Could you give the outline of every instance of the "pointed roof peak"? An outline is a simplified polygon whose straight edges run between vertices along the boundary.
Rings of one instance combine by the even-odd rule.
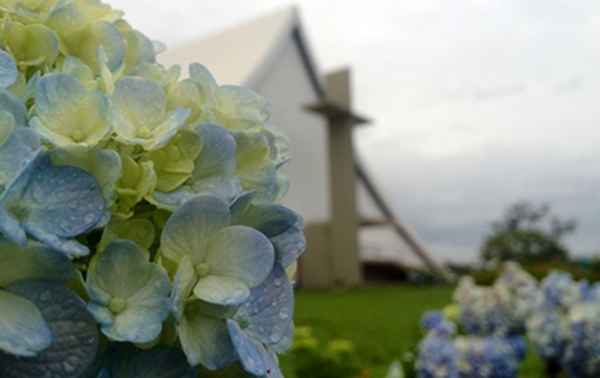
[[[247,85],[257,79],[263,69],[283,47],[286,41],[294,30],[301,27],[300,13],[296,6],[285,6],[265,15],[210,35],[186,42],[167,50],[158,57],[159,62],[166,65],[181,64],[185,75],[187,72],[187,65],[199,61],[206,66],[212,72],[219,83],[226,84],[243,84]]]

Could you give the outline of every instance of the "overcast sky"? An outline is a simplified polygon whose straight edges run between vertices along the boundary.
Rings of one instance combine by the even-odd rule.
[[[600,3],[596,0],[395,0],[347,1],[299,0],[303,21],[320,67],[324,70],[351,64],[355,73],[356,107],[376,120],[376,125],[356,135],[360,153],[404,222],[409,224],[430,249],[449,254],[474,255],[492,220],[498,217],[509,203],[521,199],[551,203],[558,214],[579,219],[579,230],[568,242],[576,253],[589,254],[600,249]],[[174,0],[166,1],[112,0],[113,6],[126,10],[129,21],[151,37],[173,45],[216,31],[292,3],[278,0]]]

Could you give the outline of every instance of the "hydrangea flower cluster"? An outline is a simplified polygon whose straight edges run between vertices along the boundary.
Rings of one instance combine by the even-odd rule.
[[[488,337],[470,336],[464,336],[456,338],[455,343],[458,354],[459,377],[464,378],[512,378],[517,377],[519,364],[523,356],[522,352],[524,343],[523,339],[517,336],[513,336],[513,340],[505,338],[492,336]]]
[[[155,61],[163,47],[129,25],[121,12],[98,0],[0,0],[0,281],[0,377],[89,377],[97,370],[102,378],[162,376],[160,370],[180,372],[179,376],[194,376],[196,366],[215,371],[238,362],[248,374],[260,377],[280,377],[276,355],[290,347],[293,330],[293,290],[287,271],[291,272],[305,245],[302,217],[278,203],[288,188],[280,169],[289,158],[286,139],[268,127],[269,111],[266,100],[246,88],[219,84],[202,64],[192,64],[185,79],[179,66],[165,67]]]
[[[468,334],[485,336],[490,335],[501,336],[524,333],[525,322],[534,309],[538,293],[536,280],[514,263],[509,263],[504,266],[503,272],[492,287],[477,286],[471,277],[464,277],[460,280],[454,295],[454,299],[460,310],[460,324]]]
[[[453,338],[455,331],[454,323],[449,322],[440,312],[431,312],[425,314],[422,320],[422,327],[428,333],[419,346],[419,353],[416,365],[418,378],[511,378],[517,376],[519,363],[525,356],[525,340],[519,336],[504,337],[492,336],[460,336]]]
[[[564,352],[568,337],[568,318],[571,308],[585,299],[587,288],[587,283],[574,281],[568,273],[560,272],[552,272],[540,283],[540,291],[536,303],[536,309],[527,322],[527,336],[541,357],[548,361],[560,359]]]
[[[424,315],[422,319],[421,325],[424,331],[427,332],[426,336],[419,345],[419,353],[416,362],[416,370],[419,378],[459,378],[458,361],[458,352],[455,346],[452,338],[455,332],[455,328],[454,324],[446,320],[442,313],[433,311]]]
[[[528,321],[528,336],[542,358],[555,370],[559,371],[561,367],[566,371],[569,377],[578,378],[597,377],[600,373],[600,350],[599,346],[600,324],[600,298],[598,294],[600,288],[598,284],[591,286],[585,281],[575,281],[568,273],[560,272],[554,272],[542,281],[538,309]]]
[[[492,287],[478,287],[471,278],[463,278],[456,289],[455,298],[457,303],[448,314],[458,313],[457,319],[464,334],[451,341],[452,328],[441,312],[426,313],[422,321],[423,328],[429,332],[421,344],[418,367],[420,377],[436,377],[435,371],[449,371],[448,366],[457,366],[458,372],[448,376],[476,378],[483,377],[515,377],[521,360],[526,356],[525,334],[537,353],[546,363],[546,375],[557,376],[563,371],[571,378],[590,378],[600,376],[600,283],[591,285],[584,281],[575,281],[568,273],[556,271],[551,273],[539,284],[516,264],[509,264]]]

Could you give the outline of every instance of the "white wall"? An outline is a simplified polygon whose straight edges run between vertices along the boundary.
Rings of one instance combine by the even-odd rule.
[[[302,214],[307,222],[320,222],[330,220],[330,198],[328,145],[326,125],[322,118],[304,110],[304,106],[318,101],[307,76],[298,49],[290,35],[289,42],[284,49],[280,50],[281,54],[265,79],[255,85],[253,89],[268,99],[272,106],[272,114],[271,123],[289,137],[292,160],[285,169],[291,181],[290,190],[283,203]]]

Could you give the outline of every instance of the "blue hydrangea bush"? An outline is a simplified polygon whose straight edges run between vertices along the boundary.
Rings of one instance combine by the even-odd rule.
[[[441,312],[431,312],[424,315],[422,325],[427,335],[420,344],[416,368],[420,378],[454,377],[461,378],[509,378],[518,376],[519,365],[527,353],[527,340],[533,346],[533,350],[545,363],[545,372],[539,372],[550,377],[557,377],[564,372],[569,378],[590,378],[600,376],[600,283],[591,285],[584,281],[576,281],[568,273],[555,271],[538,283],[517,265],[511,263],[506,265],[503,273],[491,287],[477,286],[471,278],[465,277],[459,283],[454,295],[455,303]],[[456,327],[461,333],[454,337]]]
[[[87,378],[196,377],[199,369],[217,371],[236,364],[249,377],[281,377],[276,356],[291,347],[294,299],[291,279],[298,258],[304,250],[303,220],[297,213],[279,204],[289,185],[280,168],[289,160],[287,141],[269,126],[269,105],[260,95],[239,86],[220,85],[204,66],[192,63],[183,74],[180,66],[164,67],[155,59],[164,47],[130,26],[121,12],[98,0],[0,0],[0,281],[0,376],[8,378]]]

